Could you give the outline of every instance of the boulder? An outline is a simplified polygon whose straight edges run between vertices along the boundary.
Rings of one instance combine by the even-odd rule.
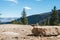
[[[35,26],[37,27],[33,27],[32,32],[34,35],[43,35],[50,36],[48,35],[52,36],[55,36],[60,34],[60,27],[58,26],[43,26],[39,27],[41,26]]]

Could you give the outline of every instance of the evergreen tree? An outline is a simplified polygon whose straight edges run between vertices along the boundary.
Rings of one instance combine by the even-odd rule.
[[[50,16],[48,16],[47,21],[47,25],[50,25]]]
[[[19,20],[20,21],[16,20],[11,21],[12,24],[21,24],[23,23]]]
[[[42,26],[46,26],[46,19],[43,19],[41,23]]]
[[[43,25],[46,26],[47,21],[46,20],[48,19],[44,19]]]
[[[17,24],[17,22],[18,21],[14,20],[10,22],[13,24]]]
[[[54,10],[53,8],[51,16],[51,22],[50,20],[51,23],[49,24],[54,25],[58,25],[58,14],[56,8],[56,6],[54,6]]]
[[[26,12],[24,7],[22,14],[21,20],[22,24],[26,25],[27,23],[28,25],[28,20],[26,16]]]

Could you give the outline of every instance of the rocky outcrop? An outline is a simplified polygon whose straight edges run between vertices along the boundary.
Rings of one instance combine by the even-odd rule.
[[[32,32],[34,35],[45,35],[52,36],[59,35],[60,33],[60,27],[58,26],[40,26],[42,27],[38,26],[40,27],[37,26],[35,27],[33,27]]]

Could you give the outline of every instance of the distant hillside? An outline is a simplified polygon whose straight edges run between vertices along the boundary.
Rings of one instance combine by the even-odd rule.
[[[28,19],[28,24],[33,24],[38,23],[49,16],[50,14],[50,12],[48,12],[46,13],[38,14],[29,16],[27,17]],[[22,18],[18,18],[17,21],[18,21]]]
[[[47,13],[38,14],[29,16],[27,17],[28,19],[28,24],[33,24],[38,23],[44,19],[45,19],[50,16],[51,12],[47,12]],[[59,20],[60,20],[60,10],[58,10]],[[21,18],[17,19],[17,21],[21,20],[19,19]],[[59,22],[60,22],[60,21],[59,21]]]
[[[40,14],[29,16],[28,17],[28,22],[29,24],[33,24],[38,23],[49,16],[50,14],[50,12],[46,13]]]

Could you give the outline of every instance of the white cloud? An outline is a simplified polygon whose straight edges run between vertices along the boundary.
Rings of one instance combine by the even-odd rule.
[[[23,8],[30,10],[31,8],[27,6]]]
[[[18,0],[6,0],[4,1],[9,1],[17,4],[18,2]]]

